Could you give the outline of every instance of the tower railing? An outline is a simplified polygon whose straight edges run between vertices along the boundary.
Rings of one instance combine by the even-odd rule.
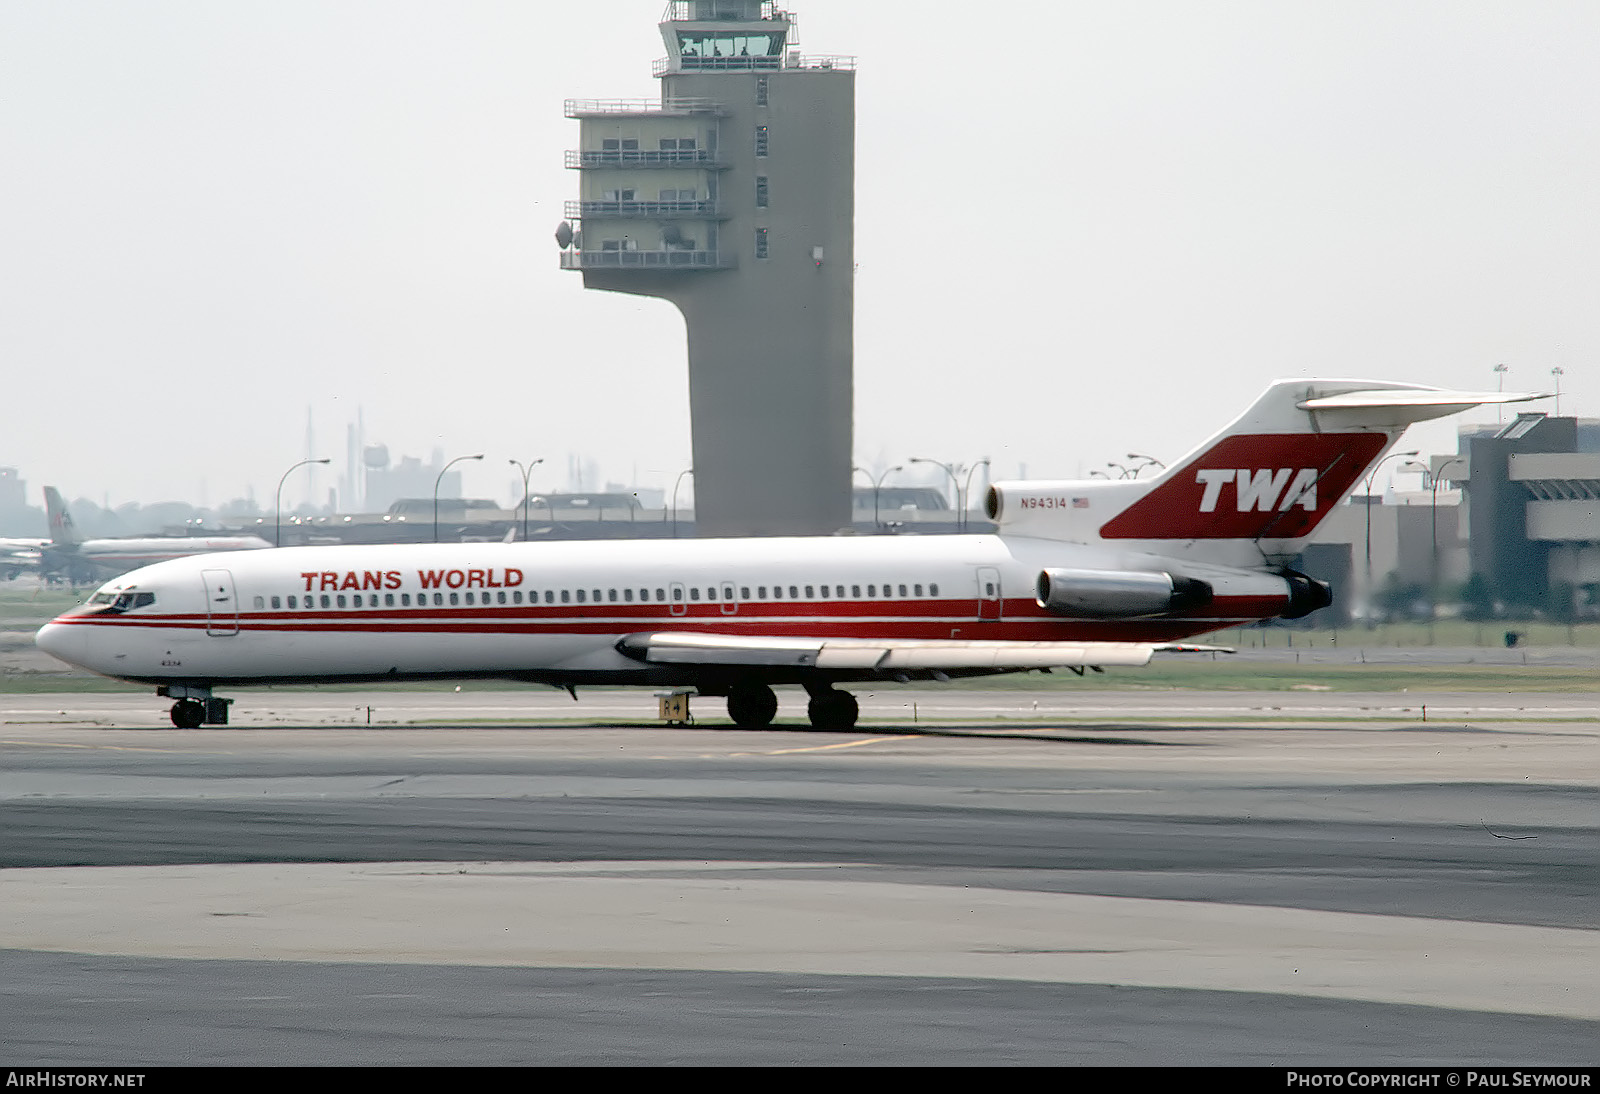
[[[566,168],[611,167],[673,167],[714,168],[727,166],[715,151],[707,149],[683,150],[568,150],[565,154]]]
[[[715,251],[697,250],[588,250],[569,249],[562,252],[560,257],[561,269],[568,270],[604,269],[679,270],[710,270],[734,268],[736,263]]]
[[[709,3],[704,0],[669,0],[660,22],[675,22],[748,21],[744,18],[720,17],[713,15],[695,15],[695,7],[715,9],[715,2]],[[760,7],[760,21],[793,21],[790,13],[780,8],[771,0],[763,0]]]
[[[803,55],[792,52],[782,57],[766,56],[743,56],[681,57],[676,62],[671,58],[661,58],[653,63],[653,73],[655,77],[693,72],[722,71],[828,70],[856,71],[858,58],[853,55]]]
[[[594,116],[636,115],[679,116],[703,114],[724,115],[727,107],[713,100],[701,98],[654,99],[617,99],[611,100],[571,99],[565,100],[565,117],[578,118]]]
[[[720,218],[722,214],[720,203],[713,200],[585,200],[565,202],[564,215],[569,219],[588,217],[629,218],[688,218],[711,219]]]

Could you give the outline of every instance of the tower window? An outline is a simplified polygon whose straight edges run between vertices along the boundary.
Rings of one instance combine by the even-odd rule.
[[[758,259],[769,259],[768,229],[764,227],[756,228],[755,251],[755,257]]]
[[[757,157],[767,157],[769,153],[769,126],[757,126],[755,144],[755,153]]]
[[[756,105],[764,107],[769,104],[769,77],[763,76],[757,78],[756,93]]]
[[[769,207],[769,180],[767,176],[756,176],[756,208],[765,209]]]

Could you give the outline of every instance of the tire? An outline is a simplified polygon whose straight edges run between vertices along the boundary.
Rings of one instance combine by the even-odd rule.
[[[808,705],[808,715],[813,727],[820,730],[847,731],[855,727],[859,714],[859,705],[853,694],[844,691],[830,690],[813,695]]]
[[[728,715],[739,728],[751,730],[765,729],[773,723],[778,707],[777,698],[772,688],[763,684],[737,685],[729,691],[727,702]]]
[[[171,710],[170,717],[175,727],[183,729],[197,729],[204,723],[205,707],[202,702],[192,699],[184,699],[174,704]]]

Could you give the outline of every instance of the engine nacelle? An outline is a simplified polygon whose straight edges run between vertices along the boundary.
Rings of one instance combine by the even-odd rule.
[[[1206,582],[1161,572],[1082,570],[1074,569],[1045,569],[1038,577],[1038,604],[1052,613],[1078,618],[1099,619],[1140,618],[1194,610],[1210,604],[1214,589]]]
[[[1289,588],[1288,601],[1281,618],[1299,619],[1332,604],[1333,598],[1330,585],[1295,571],[1285,571],[1283,577]]]

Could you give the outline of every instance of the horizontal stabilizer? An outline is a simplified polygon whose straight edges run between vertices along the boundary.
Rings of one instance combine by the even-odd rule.
[[[636,659],[653,663],[894,672],[924,670],[948,671],[1040,668],[1135,667],[1146,665],[1156,651],[1196,652],[1223,648],[1160,644],[1097,642],[1019,642],[940,640],[889,640],[791,637],[774,638],[678,632],[656,632],[627,635],[618,642],[619,651]]]

